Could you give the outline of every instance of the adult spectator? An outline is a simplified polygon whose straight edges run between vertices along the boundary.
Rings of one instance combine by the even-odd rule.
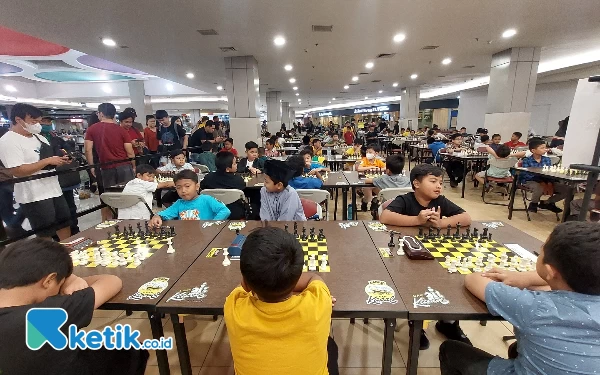
[[[157,129],[157,138],[159,141],[159,146],[158,148],[159,152],[164,152],[179,149],[186,149],[188,144],[188,138],[184,129],[181,124],[181,120],[177,117],[170,118],[166,110],[157,110],[155,117],[160,124],[160,125]]]
[[[367,144],[377,143],[378,141],[378,131],[376,130],[377,128],[376,126],[372,124],[369,128],[369,130],[366,135]]]
[[[134,117],[134,121],[133,122],[132,127],[139,131],[141,133],[142,133],[144,132],[144,128],[142,124],[138,122],[135,121],[135,118],[137,118],[137,114],[135,109],[131,107],[127,107],[129,108],[124,108],[126,109],[122,112],[129,112],[133,113]]]
[[[11,172],[14,177],[26,177],[55,170],[55,166],[60,166],[69,162],[69,158],[65,156],[54,156],[52,149],[47,139],[40,135],[42,129],[41,122],[42,112],[37,108],[28,104],[18,103],[13,106],[10,118],[13,126],[5,135],[0,138],[0,160],[6,168],[14,168]],[[15,201],[21,205],[24,215],[29,221],[32,228],[39,237],[52,237],[55,233],[61,240],[70,237],[70,213],[61,188],[57,176],[52,176],[39,179],[17,183],[14,185]]]
[[[565,139],[569,121],[570,117],[571,116],[567,116],[565,119],[558,122],[559,128],[552,139],[550,144],[550,148],[555,148],[559,146],[564,145],[564,141]]]
[[[102,187],[107,188],[118,185],[123,185],[134,178],[134,173],[135,161],[129,161],[125,160],[135,156],[130,137],[126,130],[117,124],[115,120],[116,110],[115,106],[110,103],[103,103],[98,106],[98,113],[99,122],[90,126],[86,132],[85,143],[85,153],[87,161],[91,165],[98,161],[103,165],[97,170],[93,168],[90,169],[91,173],[99,179]],[[112,212],[107,208],[102,209],[102,216],[103,220],[109,220],[112,216]],[[92,149],[95,149],[99,159],[95,160]],[[124,160],[120,162],[110,163],[120,160]]]
[[[215,131],[215,125],[212,120],[208,120],[204,127],[195,132],[190,138],[189,145],[191,147],[199,147],[203,144],[207,142],[214,144],[218,144],[224,141],[223,137],[216,136]],[[197,150],[193,153],[198,153],[199,151]]]
[[[136,117],[135,112],[131,112],[126,110],[126,111],[121,112],[118,116],[120,126],[127,132],[131,141],[132,146],[134,150],[135,156],[143,155],[144,146],[144,137],[139,130],[132,126]]]
[[[159,144],[157,136],[157,132],[156,121],[154,115],[146,115],[146,127],[144,130],[144,143],[149,154],[153,155],[157,153]],[[158,158],[151,156],[150,159],[150,164],[154,166],[155,168],[158,167]]]

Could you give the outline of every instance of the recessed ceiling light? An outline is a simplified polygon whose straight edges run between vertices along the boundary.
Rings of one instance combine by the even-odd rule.
[[[359,77],[357,76],[353,76],[352,79],[352,81],[356,82],[357,80],[358,82]]]
[[[379,90],[378,93],[380,93],[380,94],[384,92],[381,90]]]
[[[173,84],[169,83],[166,84],[166,89],[169,91],[173,91],[174,87]]]
[[[303,100],[300,98],[298,98],[299,103],[301,101]]]
[[[284,69],[287,71],[291,71],[293,68],[294,67],[290,64],[288,64],[284,66]]]
[[[505,38],[509,38],[517,34],[517,31],[514,29],[507,29],[502,33],[502,37]]]
[[[447,65],[451,63],[452,62],[451,58],[444,58],[442,61],[443,66],[444,65]]]
[[[413,80],[418,78],[418,75],[417,74],[413,74],[409,77],[412,79],[413,79]]]
[[[52,107],[52,109],[57,109],[57,107]]]
[[[374,64],[373,62],[369,62],[365,64],[365,68],[369,69],[373,68]]]
[[[103,44],[107,46],[112,47],[116,46],[116,42],[112,39],[108,38],[103,38],[102,41]]]
[[[392,86],[395,87],[397,87],[399,84],[396,82],[394,82]]]
[[[336,100],[335,96],[333,99],[332,97],[332,101],[335,101]]]
[[[219,86],[216,87],[216,89],[220,91],[223,90],[223,87],[219,85]]]
[[[349,90],[349,86],[347,85],[345,85],[344,88],[345,89],[347,90],[348,88]]]
[[[403,41],[406,37],[405,34],[401,33],[397,34],[393,37],[394,42],[398,43]]]
[[[299,93],[297,93],[294,95],[299,96]]]
[[[401,93],[406,93],[406,89],[405,89],[401,91],[403,92]]]
[[[111,93],[112,92],[112,88],[110,86],[106,85],[105,84],[102,88],[103,92],[107,93]]]
[[[298,90],[298,88],[299,87],[295,86],[293,88],[294,91]]]
[[[259,88],[257,87],[255,91],[258,92],[259,92]]]
[[[5,85],[4,87],[6,91],[11,92],[16,92],[17,90],[14,86],[10,85]]]
[[[274,44],[277,46],[283,46],[286,42],[285,38],[282,36],[276,36],[274,39]]]
[[[458,97],[457,95],[457,99],[460,99],[460,94]]]
[[[331,101],[329,101],[328,104],[331,104]]]
[[[289,82],[293,84],[294,82],[295,84],[296,80],[295,78],[291,78],[290,77]]]
[[[190,79],[192,79],[196,76],[192,73],[190,72],[186,74],[186,77]]]

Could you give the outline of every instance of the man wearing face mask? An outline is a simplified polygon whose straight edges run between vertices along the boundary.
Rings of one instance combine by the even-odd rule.
[[[11,117],[12,127],[0,140],[0,159],[6,168],[13,168],[12,173],[14,177],[26,177],[54,170],[56,166],[60,166],[69,162],[69,158],[65,156],[54,156],[48,140],[40,134],[42,129],[41,123],[42,111],[28,104],[18,103],[12,107]],[[24,213],[36,235],[42,237],[52,237],[55,233],[61,240],[67,238],[71,235],[70,227],[71,221],[69,209],[62,192],[57,176],[53,176],[24,182],[16,183],[14,189],[16,202],[20,204]]]

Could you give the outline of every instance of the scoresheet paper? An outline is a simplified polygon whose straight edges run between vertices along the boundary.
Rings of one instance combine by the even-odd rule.
[[[520,257],[528,259],[535,261],[537,261],[537,256],[531,252],[521,246],[517,244],[504,244],[505,247],[508,248]]]

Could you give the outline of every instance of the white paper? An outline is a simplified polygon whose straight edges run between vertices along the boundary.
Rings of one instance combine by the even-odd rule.
[[[505,247],[509,249],[519,256],[523,258],[532,259],[530,260],[537,261],[537,256],[531,252],[521,246],[517,244],[505,244]]]

